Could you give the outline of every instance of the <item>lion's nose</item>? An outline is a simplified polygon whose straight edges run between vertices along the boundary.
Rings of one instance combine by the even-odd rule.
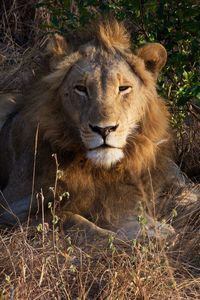
[[[92,126],[90,123],[89,126],[90,127],[92,131],[97,133],[103,137],[104,140],[106,137],[110,132],[114,132],[117,128],[119,126],[118,124],[114,126],[110,126],[104,127]]]

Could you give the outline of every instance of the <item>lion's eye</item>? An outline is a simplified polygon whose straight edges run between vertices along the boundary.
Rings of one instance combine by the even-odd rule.
[[[132,87],[130,86],[119,86],[119,93],[123,94],[128,93],[131,91]]]
[[[74,88],[75,92],[79,94],[80,95],[86,95],[87,96],[88,95],[87,88],[83,85],[76,85]]]

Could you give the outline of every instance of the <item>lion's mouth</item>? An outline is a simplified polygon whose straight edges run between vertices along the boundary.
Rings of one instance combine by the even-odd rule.
[[[108,148],[113,149],[122,149],[122,148],[109,145],[104,143],[105,144],[103,144],[99,146],[94,148],[90,148],[88,149],[89,151],[101,149],[110,149]]]
[[[88,151],[86,155],[88,159],[92,161],[96,166],[108,168],[115,165],[118,162],[123,159],[124,155],[123,150],[120,148],[113,147],[104,144],[94,149]]]

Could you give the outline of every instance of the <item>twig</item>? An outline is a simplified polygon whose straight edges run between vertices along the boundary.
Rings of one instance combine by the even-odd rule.
[[[54,187],[53,193],[54,197],[53,210],[53,243],[54,253],[56,260],[56,265],[57,269],[62,285],[66,298],[66,299],[70,300],[70,297],[65,287],[65,286],[64,282],[63,277],[60,271],[60,267],[58,259],[58,255],[56,243],[55,225],[56,217],[55,219],[56,213],[56,196],[57,192],[58,174],[58,170],[59,166],[57,156],[56,154],[53,154],[54,160],[55,158],[56,168],[56,175]]]
[[[195,112],[189,107],[188,108],[189,112],[199,121],[200,121],[200,115],[199,115]],[[194,109],[193,105],[192,106]]]

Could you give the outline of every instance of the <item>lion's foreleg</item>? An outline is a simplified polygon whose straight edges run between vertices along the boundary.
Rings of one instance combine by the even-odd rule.
[[[63,216],[61,216],[61,220],[60,225],[62,232],[66,232],[70,230],[75,230],[83,233],[89,239],[95,239],[99,237],[107,237],[111,235],[114,235],[114,232],[102,228],[96,225],[92,222],[83,217],[83,216],[69,212],[65,212]]]

